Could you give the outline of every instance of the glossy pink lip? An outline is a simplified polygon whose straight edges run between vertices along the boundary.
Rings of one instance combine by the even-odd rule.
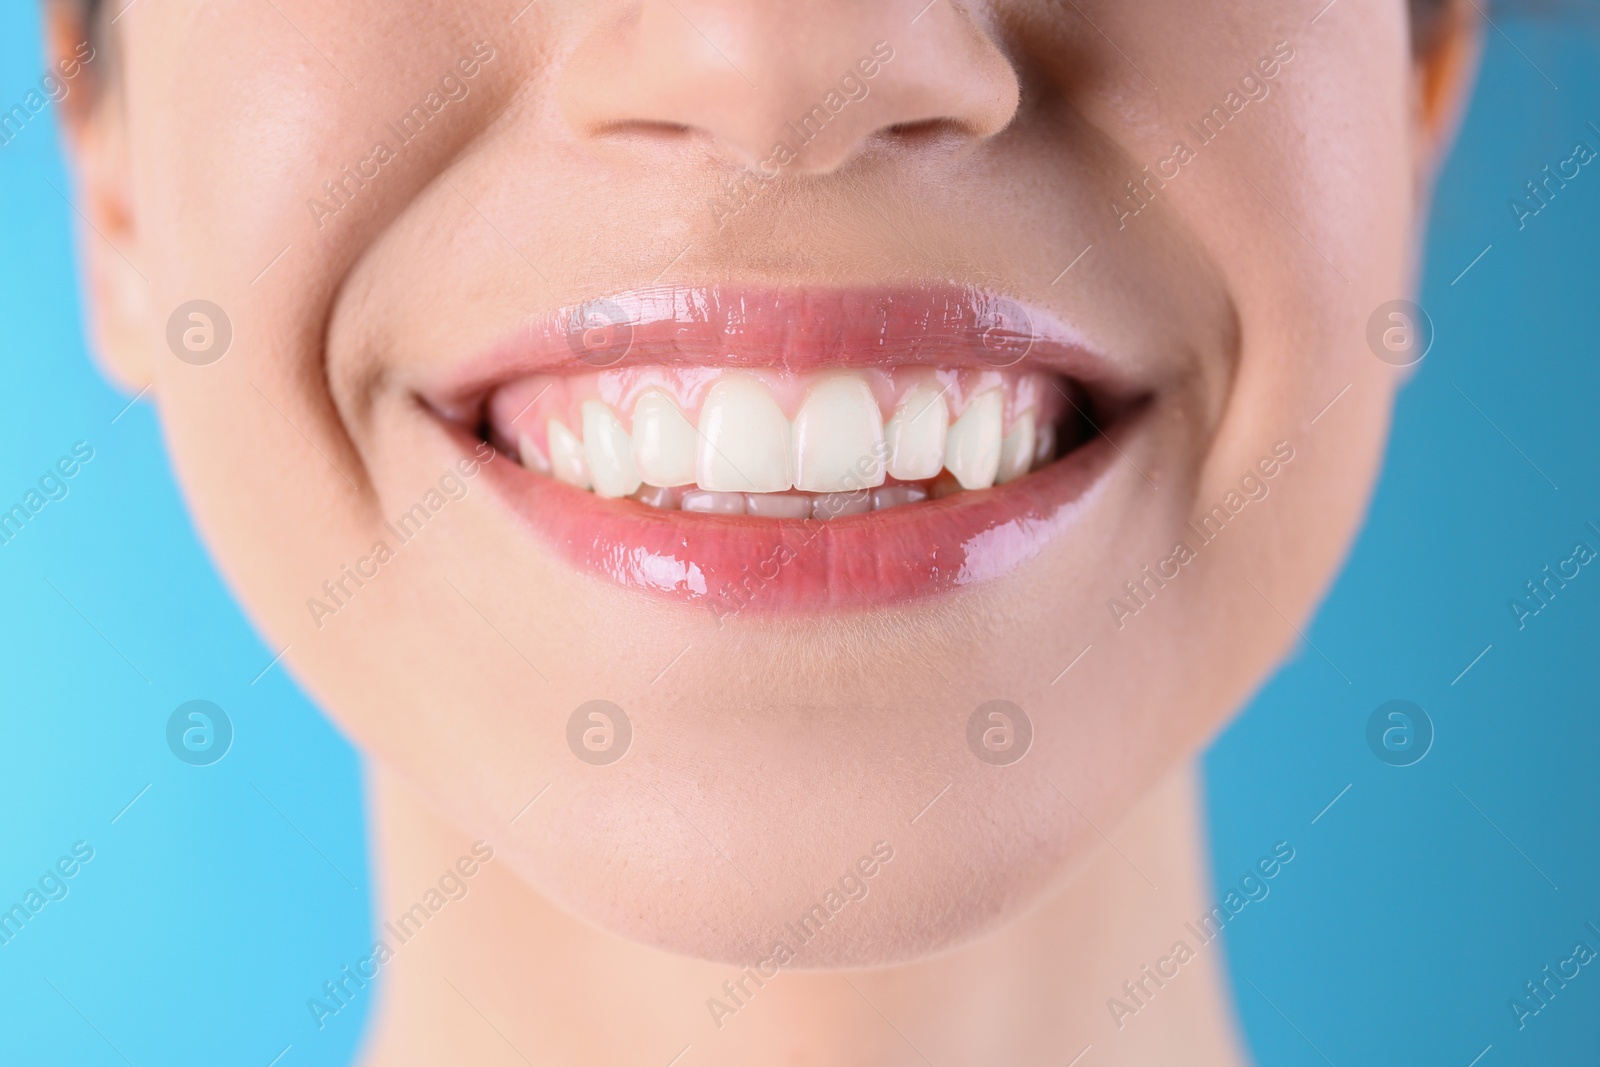
[[[1008,485],[884,511],[827,520],[771,520],[659,510],[628,500],[608,500],[504,462],[487,464],[484,472],[522,520],[580,569],[606,577],[625,587],[703,606],[716,617],[867,609],[938,594],[1003,575],[1035,556],[1068,525],[1115,454],[1107,439],[1099,436],[1048,467]]]
[[[618,366],[660,364],[775,368],[800,372],[830,366],[881,366],[919,364],[964,368],[1029,366],[1062,374],[1108,396],[1129,400],[1143,388],[1108,357],[1094,351],[1078,331],[1042,310],[988,291],[968,286],[933,285],[864,289],[757,288],[714,285],[642,288],[600,298],[531,321],[483,355],[423,386],[422,393],[436,410],[454,419],[469,419],[489,389],[513,378],[533,374],[586,373]]]
[[[487,475],[516,516],[581,570],[610,579],[623,587],[701,605],[717,616],[867,609],[937,594],[1003,575],[1037,555],[1072,522],[1116,454],[1104,433],[1092,437],[1054,464],[1005,485],[894,509],[821,521],[758,519],[658,510],[633,501],[605,499],[507,463],[488,464]],[[528,374],[581,373],[628,364],[690,363],[709,366],[756,366],[798,370],[820,367],[910,364],[968,367],[1034,366],[1073,378],[1116,415],[1106,432],[1121,437],[1143,407],[1141,393],[1063,324],[1011,299],[971,288],[944,286],[864,290],[753,289],[714,287],[640,289],[565,310],[529,326],[423,395],[467,448],[473,446],[488,394],[499,384]]]

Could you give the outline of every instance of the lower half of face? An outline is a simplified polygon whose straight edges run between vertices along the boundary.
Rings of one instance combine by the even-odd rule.
[[[1242,1],[1225,21],[1181,5],[843,4],[425,5],[409,15],[283,0],[293,30],[269,8],[135,11],[125,35],[137,206],[159,311],[205,298],[229,318],[231,347],[211,363],[160,344],[157,388],[172,450],[203,529],[244,599],[307,686],[358,740],[569,909],[622,934],[685,953],[748,962],[795,938],[819,902],[830,920],[796,955],[815,967],[905,959],[976,936],[1048,890],[1174,764],[1194,754],[1284,651],[1350,541],[1375,473],[1396,373],[1367,344],[1371,309],[1407,293],[1414,222],[1404,5],[1361,0],[1315,15]]]

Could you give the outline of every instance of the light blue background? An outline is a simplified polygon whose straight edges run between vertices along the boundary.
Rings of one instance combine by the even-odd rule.
[[[1600,77],[1595,38],[1572,27],[1502,23],[1517,45],[1492,32],[1480,91],[1437,197],[1423,298],[1437,328],[1435,347],[1402,397],[1386,474],[1350,564],[1298,652],[1208,755],[1218,896],[1278,840],[1291,841],[1297,857],[1225,935],[1245,1031],[1264,1065],[1411,1065],[1501,1065],[1600,1062],[1600,964],[1590,966],[1520,1032],[1506,1004],[1546,964],[1556,964],[1600,917],[1600,655],[1600,566],[1589,567],[1520,633],[1506,604],[1530,580],[1600,526],[1600,299],[1600,165],[1591,164],[1519,233],[1506,203],[1545,165],[1567,158],[1579,138],[1599,148]],[[304,1000],[366,945],[368,880],[358,759],[278,668],[232,602],[197,543],[166,464],[150,408],[113,393],[91,367],[81,339],[63,169],[46,115],[0,151],[0,332],[6,352],[0,402],[0,504],[8,506],[79,439],[96,456],[0,556],[0,903],[10,904],[79,839],[92,843],[96,856],[0,955],[0,1061],[9,1064],[259,1064],[344,1064],[356,1049],[362,1017],[344,1011],[319,1034],[310,1028]],[[180,764],[165,747],[164,724],[174,706],[200,696],[228,708],[237,732],[228,758],[204,770]],[[1438,739],[1421,764],[1397,769],[1375,760],[1364,741],[1368,714],[1389,698],[1413,699],[1433,716]],[[35,4],[18,3],[0,13],[0,107],[18,100],[40,75]]]

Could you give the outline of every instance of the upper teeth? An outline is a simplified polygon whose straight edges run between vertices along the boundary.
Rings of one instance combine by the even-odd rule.
[[[919,383],[900,403],[886,430],[887,443],[891,451],[887,472],[906,482],[935,477],[944,466],[948,427],[948,406],[941,391],[936,391],[930,383]]]
[[[574,433],[559,412],[571,406],[546,406],[543,451],[529,433],[511,430],[525,466],[606,497],[632,496],[644,487],[690,487],[721,494],[777,494],[793,489],[815,494],[851,493],[884,485],[886,479],[905,482],[933,479],[946,469],[963,489],[978,489],[1020,477],[1046,457],[1053,444],[1048,410],[1042,419],[1036,410],[1045,399],[1037,390],[1013,396],[1012,406],[1028,405],[1006,425],[1007,390],[1018,386],[995,375],[975,379],[963,397],[929,373],[899,394],[886,425],[878,397],[864,372],[828,372],[808,382],[791,419],[759,375],[737,372],[716,375],[700,401],[697,424],[665,389],[649,387],[635,393],[628,425],[613,405],[591,395],[576,405],[580,433]],[[710,509],[712,501],[685,500],[685,507]],[[959,415],[951,422],[952,410],[962,399]],[[789,505],[775,501],[775,515]],[[536,417],[515,424],[534,426]]]
[[[880,485],[884,482],[886,443],[878,404],[866,382],[854,375],[835,375],[817,384],[809,392],[792,426],[793,487],[810,492],[849,492]]]
[[[591,488],[591,482],[583,444],[559,419],[553,418],[548,422],[547,437],[554,474],[560,479],[581,488]]]
[[[694,484],[696,480],[696,431],[669,396],[657,390],[649,390],[639,398],[634,409],[632,444],[634,461],[642,479],[649,484],[661,487],[671,487]]]
[[[629,434],[608,405],[596,400],[584,401],[581,409],[585,458],[596,493],[602,496],[615,497],[631,495],[640,488],[641,480],[633,455],[634,448]]]
[[[982,394],[970,403],[966,410],[950,427],[947,435],[945,465],[965,489],[985,488],[993,484],[998,472],[1001,448],[1001,399],[998,393],[992,391]]]
[[[696,467],[696,484],[704,490],[733,492],[780,492],[794,485],[790,424],[768,390],[755,380],[743,377],[728,377],[715,383],[706,398],[700,416],[700,436]]]

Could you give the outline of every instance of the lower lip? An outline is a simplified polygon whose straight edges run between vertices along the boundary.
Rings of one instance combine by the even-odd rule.
[[[935,596],[1004,576],[1041,553],[1074,522],[1115,455],[1111,441],[1099,435],[1051,465],[1006,485],[881,511],[823,521],[759,519],[658,510],[633,501],[602,498],[505,462],[489,464],[485,473],[517,517],[580,570],[637,592],[705,608],[715,617],[838,612],[879,608]]]

